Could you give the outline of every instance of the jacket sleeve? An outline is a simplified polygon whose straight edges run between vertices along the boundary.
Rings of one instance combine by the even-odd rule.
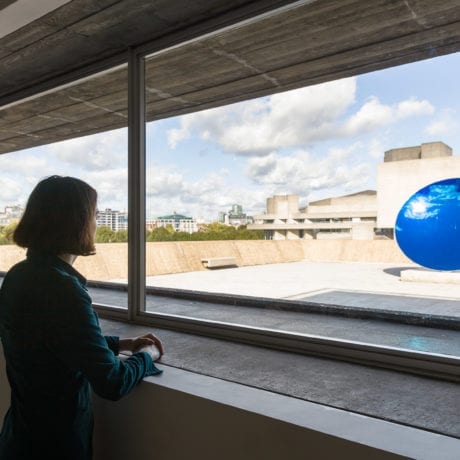
[[[78,281],[70,279],[60,285],[58,298],[63,312],[55,326],[52,352],[66,365],[74,371],[81,371],[90,383],[94,391],[101,397],[116,401],[131,391],[134,386],[146,376],[160,373],[147,353],[143,352],[137,353],[122,361],[116,357],[112,348],[116,344],[112,339],[107,340],[102,334],[97,316],[92,307],[91,299],[85,289],[79,285]]]
[[[117,356],[119,353],[119,337],[117,336],[104,336],[105,339],[110,350]]]

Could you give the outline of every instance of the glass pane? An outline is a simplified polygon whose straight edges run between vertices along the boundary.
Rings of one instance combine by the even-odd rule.
[[[77,258],[74,266],[88,279],[95,303],[110,304],[127,308],[127,92],[127,66],[122,66],[76,83],[16,104],[2,108],[0,112],[0,171],[0,271],[5,272],[25,256],[25,251],[12,243],[9,233],[14,228],[24,209],[30,192],[41,179],[51,175],[74,176],[87,182],[98,191],[98,207],[96,241],[96,255]],[[104,283],[120,282],[116,297],[110,294],[111,290],[103,289]]]
[[[147,267],[147,311],[156,312],[306,334],[322,335],[424,351],[460,355],[459,332],[413,326],[417,319],[433,320],[431,324],[459,329],[460,273],[442,278],[407,258],[394,240],[394,225],[399,209],[410,196],[425,185],[450,177],[460,177],[460,132],[455,114],[460,110],[455,74],[460,55],[456,54],[232,104],[219,106],[219,100],[231,100],[225,69],[232,59],[218,48],[234,38],[231,34],[207,38],[146,58],[147,168]],[[207,305],[184,299],[158,300],[159,288],[207,292]],[[213,294],[248,296],[251,300],[239,306],[225,304],[235,302]],[[212,90],[202,69],[221,69],[212,73]],[[178,61],[184,67],[185,58],[187,75],[180,75]],[[375,322],[375,318],[392,319],[392,323]],[[336,317],[323,314],[332,312],[341,313]],[[395,324],[403,318],[408,324]]]

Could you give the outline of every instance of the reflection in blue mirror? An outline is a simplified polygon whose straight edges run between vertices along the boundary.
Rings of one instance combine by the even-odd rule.
[[[402,207],[397,217],[395,228],[395,236],[399,246],[406,256],[416,263],[428,268],[440,270],[460,270],[460,178],[451,178],[430,184],[412,195]]]

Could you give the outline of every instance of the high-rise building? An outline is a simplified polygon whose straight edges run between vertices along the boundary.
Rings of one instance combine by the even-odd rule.
[[[252,216],[248,216],[247,214],[243,212],[243,207],[239,204],[233,204],[231,209],[227,212],[219,212],[219,216],[218,221],[223,223],[237,227],[240,225],[245,225],[249,224],[253,222]]]
[[[128,213],[110,209],[106,209],[103,211],[99,211],[98,210],[96,220],[98,228],[103,226],[108,227],[113,231],[128,230]]]

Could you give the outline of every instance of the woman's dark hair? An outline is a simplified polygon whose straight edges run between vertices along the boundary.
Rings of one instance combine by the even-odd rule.
[[[54,175],[44,179],[37,184],[29,197],[25,211],[18,225],[13,234],[13,239],[17,245],[39,252],[57,255],[61,254],[90,255],[95,253],[93,229],[92,222],[95,218],[97,202],[97,191],[83,181],[72,177],[63,177]]]

